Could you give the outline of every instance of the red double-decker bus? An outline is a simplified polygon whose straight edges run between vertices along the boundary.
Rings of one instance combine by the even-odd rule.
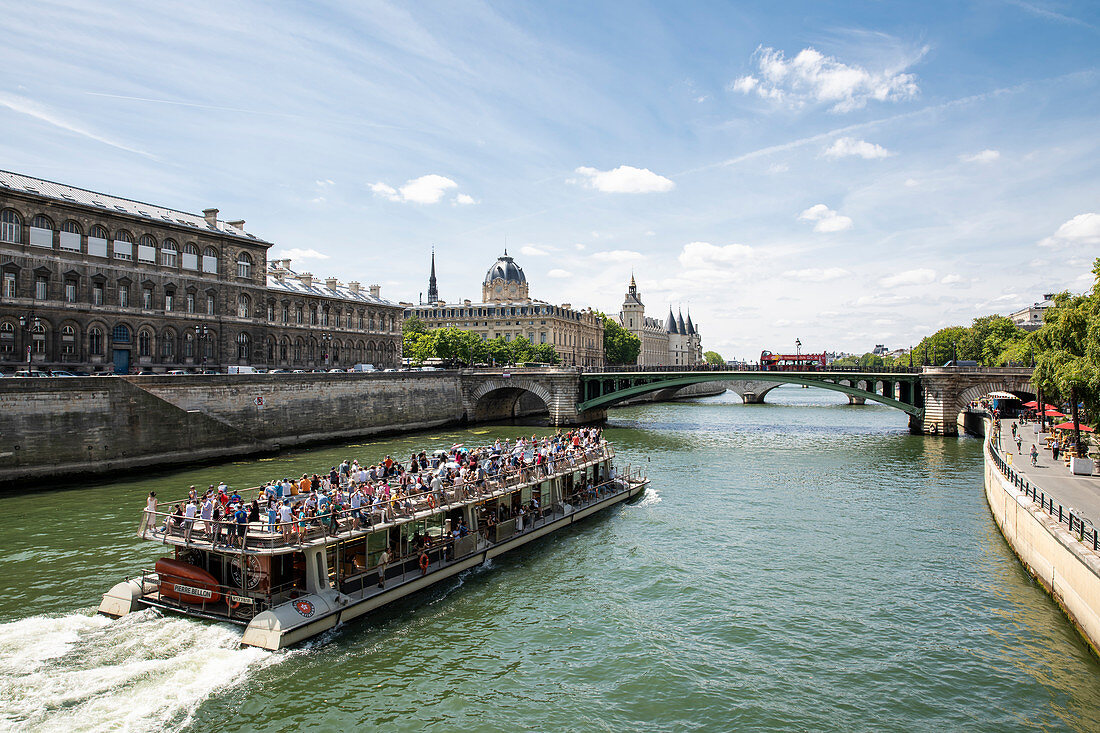
[[[767,350],[761,352],[760,361],[760,369],[766,371],[823,371],[826,366],[826,354],[774,354]]]

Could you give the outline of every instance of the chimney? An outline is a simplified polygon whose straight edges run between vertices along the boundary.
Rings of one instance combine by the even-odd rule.
[[[302,273],[298,275],[298,278],[303,285],[308,288],[312,287],[313,276],[312,273]]]
[[[469,306],[472,304],[471,301],[472,300],[466,299],[462,302],[465,306]]]
[[[358,294],[360,289],[360,283],[356,281],[351,281],[348,285],[350,291],[354,294]]]
[[[216,227],[218,210],[217,208],[209,208],[203,210],[203,215],[208,226],[212,227]]]
[[[245,220],[235,220],[226,222],[229,226],[239,230],[243,231],[245,224]]]
[[[329,290],[335,291],[339,285],[338,279],[334,277],[330,277],[326,279],[326,285]]]
[[[375,298],[380,298],[380,285],[372,284],[369,288],[370,295]]]

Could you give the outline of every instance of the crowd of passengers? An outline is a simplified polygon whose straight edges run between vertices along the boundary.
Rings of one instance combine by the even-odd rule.
[[[144,535],[149,529],[157,534],[199,532],[213,544],[240,547],[246,535],[258,529],[280,534],[286,543],[298,542],[310,527],[323,528],[331,534],[352,530],[482,495],[515,480],[535,480],[576,464],[603,442],[600,428],[582,428],[542,438],[520,438],[513,442],[506,440],[469,450],[459,443],[447,451],[414,453],[405,464],[388,455],[378,464],[363,466],[356,460],[345,460],[324,474],[304,474],[298,479],[284,478],[265,483],[250,502],[223,482],[200,493],[191,485],[187,501],[176,503],[158,528],[156,517],[158,501],[154,492],[150,492],[141,530]],[[536,496],[529,503],[504,506],[486,516],[486,533],[497,522],[515,518],[520,530],[528,517],[541,516],[542,509]],[[575,499],[590,500],[602,490],[590,483],[576,488]],[[462,524],[452,530],[455,538],[462,536]]]

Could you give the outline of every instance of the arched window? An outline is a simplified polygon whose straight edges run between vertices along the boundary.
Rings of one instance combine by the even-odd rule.
[[[300,337],[296,339],[294,346],[294,363],[301,363],[303,356],[303,341]]]
[[[174,354],[174,344],[176,335],[173,329],[167,329],[163,332],[161,344],[161,355],[166,360],[171,360]]]
[[[109,236],[107,230],[103,227],[99,225],[94,225],[90,231],[89,237],[101,239],[106,240]]]
[[[29,233],[29,244],[36,246],[48,248],[52,248],[54,243],[54,233],[52,221],[46,216],[41,213],[33,217]]]
[[[237,356],[238,360],[248,360],[250,356],[250,336],[246,333],[243,332],[238,335],[237,340],[238,355]]]
[[[0,323],[0,354],[11,356],[14,352],[15,348],[14,344],[15,340],[15,327],[13,323],[9,322]]]
[[[82,230],[78,222],[71,220],[67,220],[62,225],[59,237],[60,243],[60,249],[65,250],[79,252],[81,251],[81,236]]]
[[[37,214],[32,220],[32,226],[36,228],[52,230],[53,226],[52,221],[46,216],[42,214]]]
[[[139,243],[141,246],[156,247],[156,241],[154,237],[148,234],[140,236]]]
[[[138,335],[138,348],[139,356],[143,357],[147,357],[151,356],[152,350],[152,335],[149,331],[142,329]]]
[[[21,242],[21,221],[18,213],[10,209],[0,212],[0,241],[15,243]]]
[[[161,265],[168,267],[177,267],[178,263],[178,245],[173,239],[166,239],[162,242],[161,249]]]
[[[251,300],[248,295],[244,294],[238,295],[237,312],[238,317],[247,318],[251,316]]]
[[[119,230],[115,236],[115,240],[113,245],[114,255],[115,259],[129,260],[133,260],[133,237],[127,230]]]
[[[73,355],[76,351],[76,330],[74,326],[70,325],[64,325],[60,330],[61,352],[65,355]]]
[[[372,331],[376,330],[375,315],[372,313],[369,318],[369,330]]]
[[[332,346],[331,363],[335,365],[339,363],[340,359],[340,354],[342,347],[342,343],[338,340],[333,342]]]
[[[280,362],[286,363],[289,358],[290,344],[289,337],[284,337],[280,344],[279,353]]]
[[[36,321],[31,329],[32,345],[34,354],[45,354],[46,350],[46,328],[41,322]]]
[[[116,344],[126,344],[131,342],[131,332],[127,326],[120,324],[115,326],[112,332],[112,341]]]
[[[246,252],[242,252],[238,255],[237,262],[237,277],[251,279],[253,261],[250,255]]]
[[[266,343],[266,359],[269,364],[275,361],[276,345],[274,337],[269,337]]]
[[[184,269],[195,270],[199,270],[199,251],[197,247],[194,243],[186,243],[183,248],[182,253],[182,266]]]
[[[194,342],[195,338],[194,333],[189,331],[184,334],[184,358],[194,358]]]
[[[103,331],[97,326],[92,326],[88,332],[88,340],[89,354],[99,356],[103,356]]]
[[[202,265],[202,271],[205,273],[217,273],[217,263],[218,253],[216,249],[212,247],[206,247],[203,252]]]

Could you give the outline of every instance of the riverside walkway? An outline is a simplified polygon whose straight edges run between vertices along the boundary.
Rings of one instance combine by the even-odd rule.
[[[1019,450],[1012,436],[1012,426],[1016,421],[1004,421],[999,443],[994,443],[1004,456],[1012,455],[1012,469],[1034,487],[1042,491],[1057,504],[1061,504],[1065,511],[1073,510],[1095,526],[1100,528],[1100,475],[1076,476],[1070,473],[1060,457],[1056,462],[1036,431],[1037,425],[1032,423],[1016,427],[1022,443]],[[1030,452],[1033,445],[1038,447],[1037,466],[1031,466]]]

